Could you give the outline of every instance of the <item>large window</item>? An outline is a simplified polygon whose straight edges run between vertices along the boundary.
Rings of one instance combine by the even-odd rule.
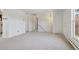
[[[79,9],[75,10],[75,35],[78,36],[79,36]]]

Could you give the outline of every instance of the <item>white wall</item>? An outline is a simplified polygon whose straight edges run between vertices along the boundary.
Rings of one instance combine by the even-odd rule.
[[[2,22],[1,21],[1,17],[0,19],[0,34],[2,32],[2,28],[1,24]],[[0,13],[1,15],[1,11],[0,9]]]
[[[0,34],[2,32],[2,28],[1,23],[2,23],[0,20]],[[1,17],[0,19],[1,20]]]
[[[27,15],[27,14],[20,12],[22,11],[16,10],[3,10],[3,36],[4,38],[11,37],[24,33],[28,31],[30,31],[34,30],[34,25],[36,24],[33,24],[33,20],[34,20],[33,16],[31,14]],[[50,32],[50,28],[49,24],[50,26],[49,20],[50,22],[49,17],[49,13],[39,13],[41,14],[37,14],[39,15],[38,18],[39,21],[37,22],[48,32]],[[38,32],[44,32],[39,26],[38,28]],[[52,22],[53,22],[53,21],[52,20]]]
[[[2,14],[1,11],[0,9],[0,14]]]
[[[32,14],[26,14],[26,18],[25,23],[26,23],[25,28],[26,32],[30,32],[34,30],[35,29],[35,25],[34,18]]]
[[[53,24],[53,17],[52,20],[49,19],[49,15],[51,13],[47,12],[47,13],[40,13],[35,16],[31,14],[27,14],[26,31],[30,30],[29,31],[31,31],[34,30],[35,27],[37,24],[34,24],[36,22],[35,20],[36,20],[36,16],[37,16],[38,19],[38,24],[40,24],[38,25],[38,32],[45,32],[46,31],[46,32],[53,32],[51,31],[51,26],[52,24],[49,22],[52,21]],[[52,15],[52,17],[54,16]],[[41,27],[39,25],[41,25]],[[41,27],[43,27],[41,28]],[[44,28],[42,29],[42,28]],[[43,29],[45,29],[43,30]],[[44,31],[44,30],[46,30]],[[53,13],[52,13],[53,14]],[[27,23],[28,23],[28,24]]]
[[[24,17],[26,16],[21,13],[17,13],[15,12],[15,14],[12,10],[10,11],[11,10],[7,11],[5,11],[7,10],[3,11],[3,36],[4,38],[11,37],[24,33],[25,33],[25,20],[26,18]],[[17,10],[13,10],[15,11]]]
[[[56,33],[63,33],[67,39],[69,39],[73,38],[74,31],[73,28],[74,24],[73,23],[73,19],[74,15],[73,17],[74,13],[73,15],[73,10],[69,9],[65,9],[61,10],[62,9],[58,10],[54,10],[53,14],[54,12],[53,16],[54,14],[53,27],[53,32]]]
[[[54,10],[53,13],[53,33],[63,33],[63,10],[61,9],[56,9],[58,10]]]
[[[32,15],[28,15],[18,10],[3,10],[3,37],[11,37],[24,33],[28,31],[28,30],[31,31],[34,29],[33,19],[34,19]],[[65,31],[63,32],[63,26],[64,28],[63,23],[63,10],[61,9],[59,10],[54,10],[52,14],[52,18],[53,16],[52,20],[48,19],[51,17],[49,16],[50,12],[48,13],[40,13],[38,16],[39,21],[38,21],[41,26],[48,32],[58,33],[65,33]],[[40,28],[38,28],[39,33],[40,32],[45,32]]]
[[[39,25],[41,25],[44,28],[44,30],[40,28],[40,26],[39,26],[39,30],[38,30],[39,32],[44,32],[45,29],[46,32],[52,32],[51,30],[52,30],[51,25],[54,25],[52,24],[53,23],[53,18],[52,18],[52,20],[50,19],[50,12],[47,13],[43,13],[39,15],[38,19],[40,20],[38,22],[39,22]],[[51,15],[54,14],[52,13]],[[53,16],[52,16],[53,17]]]
[[[2,36],[3,38],[7,38],[8,36],[8,21],[7,17],[8,19],[7,13],[3,12],[2,15],[2,21],[3,25],[2,29],[3,33]]]
[[[71,18],[72,19],[71,9],[66,9],[68,10],[64,10],[63,23],[63,32],[65,36],[67,39],[71,39],[72,37],[72,27],[71,26],[72,22]]]

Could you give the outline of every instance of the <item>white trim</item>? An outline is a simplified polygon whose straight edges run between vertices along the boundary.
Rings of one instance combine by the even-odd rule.
[[[75,18],[76,12],[75,14],[75,9],[72,9],[71,12],[71,38],[72,39],[68,40],[77,51],[79,48],[79,37],[75,35]]]
[[[70,38],[74,38],[75,36],[75,10],[73,8],[71,11],[71,33],[72,37]]]

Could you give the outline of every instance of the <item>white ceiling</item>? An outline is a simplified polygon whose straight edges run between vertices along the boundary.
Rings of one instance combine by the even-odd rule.
[[[28,14],[29,13],[36,14],[49,12],[53,11],[53,9],[3,9],[3,11],[11,12],[16,13],[24,13]]]
[[[8,13],[13,13],[16,14],[14,13],[23,14],[36,14],[47,13],[45,14],[52,12],[59,12],[57,11],[62,12],[64,10],[62,9],[5,9],[1,10],[3,14],[4,11],[4,13],[7,12],[7,13],[10,12]]]
[[[50,12],[54,10],[51,9],[22,9],[21,11],[28,13],[39,13]]]

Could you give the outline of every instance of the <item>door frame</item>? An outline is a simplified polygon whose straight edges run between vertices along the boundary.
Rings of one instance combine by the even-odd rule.
[[[2,28],[3,28],[2,18],[2,14],[0,14],[1,21],[0,19],[1,23],[0,26],[1,24],[1,33],[0,33],[2,37],[3,32]]]

